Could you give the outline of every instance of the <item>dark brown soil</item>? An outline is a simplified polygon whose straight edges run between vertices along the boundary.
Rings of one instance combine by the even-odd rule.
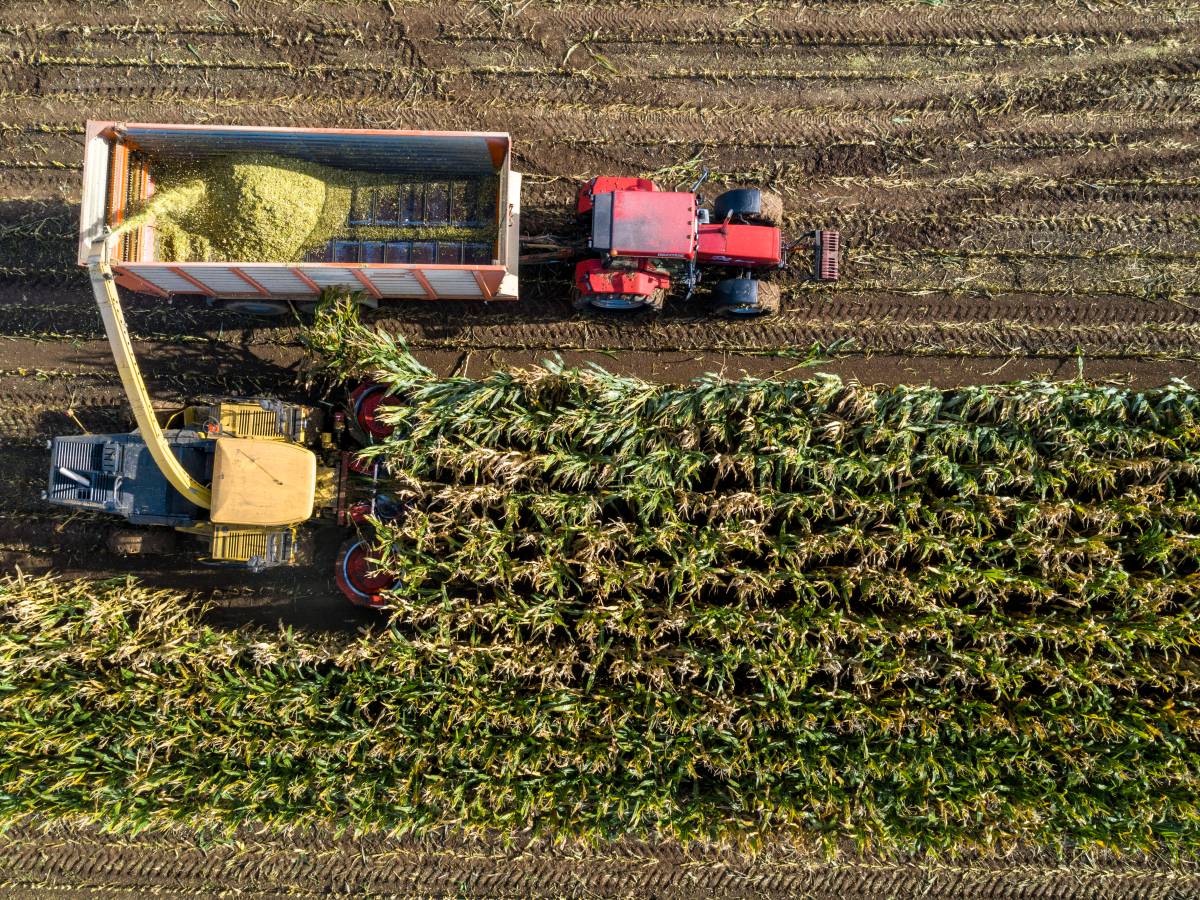
[[[230,890],[239,896],[284,898],[318,896],[722,898],[751,897],[871,900],[924,897],[942,900],[1126,900],[1182,900],[1200,893],[1200,875],[1194,866],[1097,855],[1055,859],[1031,852],[1000,860],[894,861],[860,857],[836,863],[780,844],[752,856],[726,850],[621,841],[598,847],[553,847],[515,837],[506,842],[448,834],[420,841],[380,836],[334,836],[301,831],[288,836],[242,832],[235,841],[203,841],[183,831],[159,831],[125,839],[85,829],[57,828],[45,834],[18,827],[0,839],[0,890],[13,897],[137,895],[167,892],[211,897]]]

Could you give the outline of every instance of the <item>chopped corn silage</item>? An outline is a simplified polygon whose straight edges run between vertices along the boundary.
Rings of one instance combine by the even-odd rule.
[[[458,224],[438,225],[348,226],[354,188],[394,186],[404,179],[395,175],[337,169],[303,160],[267,154],[236,154],[185,163],[167,161],[155,164],[156,193],[121,224],[118,233],[153,222],[157,237],[155,259],[164,262],[296,262],[336,237],[359,240],[488,241],[494,237],[495,227],[469,227]]]
[[[157,259],[161,261],[294,261],[331,238],[345,222],[351,205],[352,175],[307,161],[265,154],[238,154],[185,164],[169,163],[156,166],[157,191],[144,207],[124,222],[121,231],[153,221],[157,231]]]

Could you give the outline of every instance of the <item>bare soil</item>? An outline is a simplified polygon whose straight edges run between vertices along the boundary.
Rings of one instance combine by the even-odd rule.
[[[1200,893],[1200,874],[1194,866],[1097,854],[1055,859],[1031,851],[1000,860],[970,856],[953,860],[890,860],[858,855],[837,863],[782,844],[752,854],[672,843],[612,842],[601,847],[553,846],[515,836],[469,838],[449,833],[421,840],[372,835],[360,837],[299,831],[288,835],[242,832],[233,839],[205,839],[180,830],[150,832],[134,837],[117,837],[86,828],[54,828],[47,832],[19,826],[0,838],[0,891],[11,897],[146,895],[164,893],[211,896],[229,892],[256,898],[328,896],[663,898],[798,898],[860,900],[919,897],[941,900],[1128,900],[1182,900]]]
[[[868,382],[957,384],[1078,375],[1144,387],[1200,374],[1200,11],[1182,0],[945,3],[869,0],[809,4],[686,0],[454,0],[376,2],[225,0],[123,3],[33,0],[0,8],[0,440],[0,567],[97,575],[128,573],[211,597],[217,621],[355,628],[368,622],[340,601],[328,573],[339,535],[319,534],[313,567],[251,577],[201,567],[185,549],[169,557],[123,559],[106,551],[104,519],[61,515],[41,504],[48,438],[61,432],[125,430],[131,426],[88,288],[74,260],[85,119],[511,131],[524,185],[522,230],[528,234],[565,233],[576,183],[595,174],[646,174],[673,188],[710,169],[709,197],[728,184],[759,183],[784,197],[788,232],[838,227],[847,248],[838,285],[813,284],[801,259],[782,276],[783,314],[769,320],[728,324],[677,300],[659,317],[575,313],[565,292],[569,274],[554,265],[526,272],[518,304],[395,303],[375,313],[438,371],[477,374],[499,364],[529,365],[552,355],[670,382],[710,372],[795,378],[824,370]],[[19,831],[2,840],[0,876],[13,896],[240,890],[253,897],[358,892],[523,896],[1180,897],[1200,895],[1195,874],[1141,860],[888,865],[860,860],[830,866],[773,851],[754,860],[661,847],[578,851],[310,836],[199,851],[189,835],[155,835],[124,842],[84,832],[46,838]],[[216,395],[305,396],[297,320],[248,320],[190,301],[129,297],[127,313],[154,396],[165,403]]]

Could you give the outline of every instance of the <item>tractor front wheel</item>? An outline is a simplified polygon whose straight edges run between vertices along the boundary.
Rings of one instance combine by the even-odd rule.
[[[592,307],[606,311],[627,312],[644,309],[661,309],[663,300],[661,291],[656,291],[655,294],[649,295],[626,293],[591,294],[587,299]]]

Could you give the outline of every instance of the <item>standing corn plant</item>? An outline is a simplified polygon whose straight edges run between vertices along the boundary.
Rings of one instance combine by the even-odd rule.
[[[781,835],[834,849],[850,843],[881,851],[1103,845],[1193,854],[1200,846],[1200,718],[1196,717],[1200,630],[1200,395],[1182,382],[1144,393],[1081,383],[1031,382],[945,391],[927,387],[868,388],[825,376],[795,382],[702,380],[678,387],[553,365],[474,378],[438,378],[389,336],[360,326],[349,303],[332,303],[321,312],[308,338],[337,378],[382,380],[402,402],[387,409],[396,431],[366,452],[384,462],[406,515],[377,525],[374,555],[397,579],[389,619],[371,636],[322,638],[205,628],[198,610],[140,587],[10,579],[0,590],[0,820],[45,814],[131,827],[171,820],[229,829],[242,821],[426,830],[446,825],[597,838],[634,834],[751,842]]]
[[[915,841],[970,831],[951,822],[989,822],[996,812],[1016,833],[1038,831],[1052,810],[1074,805],[1072,833],[1100,835],[1100,821],[1124,821],[1117,843],[1149,833],[1115,808],[1125,776],[1078,769],[1161,755],[1163,790],[1193,779],[1197,738],[1191,708],[1200,535],[1200,395],[1181,382],[1148,393],[1080,383],[1031,382],[943,391],[929,387],[866,388],[826,376],[787,382],[706,378],[684,386],[655,385],[589,368],[497,372],[481,379],[437,378],[388,335],[359,325],[353,305],[327,305],[309,336],[335,377],[380,379],[402,400],[391,411],[395,434],[367,452],[385,461],[410,512],[378,529],[376,557],[400,584],[391,599],[396,620],[474,648],[499,674],[580,694],[633,689],[673,743],[652,753],[664,768],[755,780],[735,791],[739,799],[770,795],[794,813],[837,805],[789,806],[812,789],[779,786],[814,765],[845,789],[841,814],[875,816],[883,790],[891,803],[882,832]],[[720,760],[707,756],[706,740],[726,740]],[[868,734],[896,739],[881,756]],[[991,842],[999,818],[975,834]],[[695,703],[714,717],[698,724]]]

